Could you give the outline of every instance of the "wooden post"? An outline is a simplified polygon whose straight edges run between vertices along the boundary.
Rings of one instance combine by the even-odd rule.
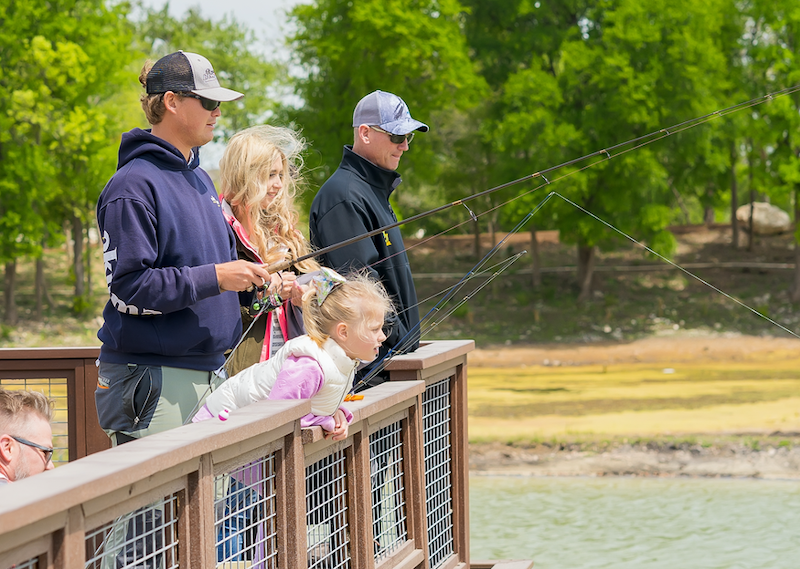
[[[372,502],[370,467],[370,450],[368,430],[368,422],[364,421],[362,429],[353,435],[353,444],[346,449],[348,501],[351,555],[354,569],[372,569],[374,565],[374,552],[373,545],[374,541],[372,517]]]
[[[83,567],[85,563],[85,531],[82,507],[78,506],[69,509],[67,513],[67,522],[64,528],[56,531],[52,535],[53,569],[66,569],[76,567]]]
[[[423,566],[427,567],[430,565],[427,526],[427,514],[424,463],[424,455],[422,409],[424,393],[417,396],[415,404],[409,408],[409,413],[405,427],[402,431],[403,443],[403,460],[405,468],[404,477],[406,493],[406,510],[409,536],[415,540],[416,548],[422,550],[425,561]]]
[[[452,485],[453,515],[455,552],[461,562],[469,566],[469,483],[468,430],[467,383],[466,363],[458,366],[455,374],[451,381],[451,425],[452,463]]]
[[[198,470],[188,475],[187,489],[181,493],[184,500],[178,499],[181,504],[178,519],[180,567],[184,568],[205,567],[214,567],[216,563],[214,509],[214,481],[213,466],[210,453],[200,457]]]
[[[295,430],[284,438],[283,451],[278,454],[277,490],[284,498],[278,500],[277,523],[278,566],[305,569],[308,563],[307,550],[306,502],[304,449],[302,443],[299,421],[295,421]]]

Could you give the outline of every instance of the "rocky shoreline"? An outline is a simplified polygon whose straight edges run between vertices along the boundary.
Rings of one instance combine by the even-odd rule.
[[[763,446],[734,442],[713,445],[657,443],[621,444],[599,447],[595,445],[543,445],[522,446],[493,443],[470,444],[470,472],[474,475],[535,476],[590,476],[699,477],[723,477],[769,479],[800,479],[800,446],[789,444]]]

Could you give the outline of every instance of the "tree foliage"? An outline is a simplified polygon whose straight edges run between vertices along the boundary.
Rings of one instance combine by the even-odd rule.
[[[288,113],[311,142],[320,165],[314,173],[316,182],[323,182],[340,163],[343,144],[353,143],[352,113],[357,102],[365,95],[377,89],[395,93],[406,101],[414,117],[430,125],[431,131],[417,137],[401,162],[404,176],[414,188],[434,180],[442,164],[436,153],[440,116],[466,110],[476,105],[487,92],[483,79],[476,73],[462,32],[463,6],[456,0],[433,1],[429,0],[366,0],[362,2],[343,0],[320,0],[314,3],[297,5],[291,12],[291,19],[297,30],[290,39],[295,61],[303,74],[296,80],[296,91],[304,106]]]
[[[0,7],[0,21],[4,24],[0,38],[0,91],[0,190],[4,196],[0,208],[0,260],[8,264],[23,256],[39,257],[42,247],[57,238],[66,219],[86,220],[101,188],[100,176],[113,170],[113,155],[104,150],[111,142],[105,107],[119,89],[119,70],[126,62],[130,36],[124,5],[110,9],[100,0],[65,0],[58,2],[12,2]],[[6,314],[14,314],[9,305],[10,283],[6,283]]]
[[[217,21],[203,18],[197,8],[190,8],[180,19],[169,14],[169,5],[162,8],[146,10],[143,18],[137,25],[137,48],[154,61],[167,54],[180,50],[198,53],[210,60],[223,86],[245,93],[245,97],[238,101],[223,104],[221,119],[215,135],[218,140],[225,140],[238,131],[253,125],[264,123],[274,112],[276,104],[269,92],[286,75],[282,67],[259,52],[254,32],[243,23],[228,15]]]

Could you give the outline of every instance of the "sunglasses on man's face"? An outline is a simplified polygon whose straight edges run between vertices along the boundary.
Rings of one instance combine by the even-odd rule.
[[[46,447],[32,442],[22,438],[11,435],[11,437],[18,442],[25,445],[42,451],[45,459],[45,464],[49,463],[52,457],[55,448],[50,447]]]
[[[182,93],[182,96],[199,100],[203,108],[208,111],[213,111],[217,109],[220,105],[220,101],[215,101],[198,95],[193,93]]]
[[[414,132],[409,133],[404,135],[393,134],[386,131],[378,127],[374,126],[370,126],[370,128],[378,132],[384,133],[388,135],[390,140],[394,144],[401,144],[405,141],[410,144],[414,137]]]

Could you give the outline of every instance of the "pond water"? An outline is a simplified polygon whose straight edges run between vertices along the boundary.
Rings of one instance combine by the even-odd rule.
[[[471,557],[473,561],[489,559],[534,559],[536,569],[632,568],[641,569],[800,569],[800,482],[737,479],[581,478],[553,478],[470,476],[470,499]]]

